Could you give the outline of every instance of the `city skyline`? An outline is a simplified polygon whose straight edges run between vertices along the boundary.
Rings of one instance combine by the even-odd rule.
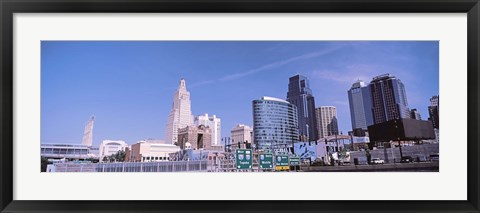
[[[288,79],[298,73],[308,78],[317,106],[330,105],[337,107],[339,131],[347,132],[351,130],[350,115],[347,92],[357,79],[370,82],[373,77],[389,72],[401,79],[408,94],[409,107],[418,109],[424,119],[428,117],[427,109],[430,97],[438,94],[438,42],[260,42],[180,42],[57,42],[42,42],[42,130],[41,139],[42,143],[80,143],[82,136],[81,132],[86,118],[93,114],[96,118],[93,140],[94,146],[104,140],[125,140],[129,145],[148,138],[165,139],[165,128],[172,103],[173,94],[181,77],[186,79],[187,89],[191,94],[191,105],[193,117],[207,113],[215,115],[222,120],[221,136],[229,136],[232,128],[239,124],[252,125],[251,102],[263,96],[270,96],[285,99],[288,88]],[[374,52],[369,58],[362,53]],[[420,89],[419,82],[427,82]]]

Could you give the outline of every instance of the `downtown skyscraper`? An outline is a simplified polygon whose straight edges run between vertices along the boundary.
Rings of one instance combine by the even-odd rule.
[[[172,109],[169,115],[167,124],[166,129],[166,136],[165,140],[167,144],[168,143],[174,144],[178,142],[178,128],[184,128],[188,126],[193,124],[193,116],[191,110],[190,92],[186,88],[186,81],[182,78],[178,87],[174,94],[173,104]]]
[[[300,141],[314,141],[318,140],[318,130],[317,123],[315,115],[315,102],[314,97],[310,88],[308,80],[305,76],[300,75],[296,75],[289,78],[288,90],[287,95],[287,101],[292,104],[296,106],[297,110],[298,120],[298,127],[299,131]]]
[[[358,130],[367,130],[367,126],[373,125],[372,106],[371,94],[370,90],[368,86],[365,82],[359,80],[354,83],[348,91],[349,106],[350,110],[352,130],[355,132]]]
[[[265,96],[258,100],[254,100],[252,104],[253,110],[253,131],[254,143],[258,149],[278,151],[287,151],[289,147],[292,147],[294,143],[298,141],[298,129],[297,110],[296,106],[282,99]]]
[[[429,118],[427,119],[431,121],[434,128],[435,129],[439,129],[439,97],[438,95],[436,96],[432,96],[430,99],[430,106],[428,106]]]
[[[322,138],[326,138],[327,136],[338,135],[339,133],[338,128],[338,124],[336,107],[332,106],[321,106],[316,109],[316,116],[318,127],[319,137]]]
[[[369,85],[369,88],[371,93],[373,118],[374,124],[382,123],[390,120],[402,118],[411,118],[409,109],[404,85],[401,80],[389,74],[384,74],[373,78]]]

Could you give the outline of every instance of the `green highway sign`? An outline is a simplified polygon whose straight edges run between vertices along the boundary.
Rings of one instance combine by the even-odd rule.
[[[295,166],[300,165],[300,158],[298,157],[291,157],[290,160],[290,164],[291,166]]]
[[[273,169],[273,154],[269,153],[265,154],[259,154],[259,160],[260,168],[263,169]]]
[[[236,152],[236,168],[239,169],[251,169],[252,167],[252,150],[248,149],[237,149]]]
[[[289,168],[289,159],[288,155],[277,155],[275,158],[275,162],[276,170],[288,170]]]

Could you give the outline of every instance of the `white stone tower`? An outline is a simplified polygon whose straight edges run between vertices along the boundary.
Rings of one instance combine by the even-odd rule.
[[[187,90],[185,80],[182,78],[179,85],[177,90],[174,94],[173,106],[168,118],[165,141],[168,143],[175,144],[178,140],[178,128],[184,128],[188,126],[193,124],[193,116],[191,111],[191,107],[190,94]]]
[[[94,117],[93,114],[87,122],[85,126],[83,138],[82,143],[82,145],[86,145],[90,147],[92,146],[93,129],[94,121]]]

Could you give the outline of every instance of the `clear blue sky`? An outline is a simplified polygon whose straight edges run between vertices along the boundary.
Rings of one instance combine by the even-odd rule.
[[[231,128],[240,123],[252,125],[252,101],[266,95],[286,99],[288,78],[298,73],[308,77],[316,102],[316,106],[336,106],[340,131],[348,132],[351,128],[347,91],[358,78],[369,83],[373,76],[389,73],[401,79],[405,83],[409,107],[419,109],[423,120],[428,118],[427,108],[430,97],[439,93],[438,54],[438,41],[386,41],[382,42],[372,41],[331,42],[319,41],[125,41],[113,42],[109,41],[43,41],[41,51],[41,143],[81,143],[85,123],[92,114],[96,117],[93,133],[93,144],[97,145],[104,139],[124,140],[130,145],[141,139],[154,138],[163,139],[168,115],[172,107],[173,95],[181,77],[186,78],[187,88],[191,92],[192,111],[194,115],[206,113],[214,114],[222,119],[222,137],[229,136]]]

